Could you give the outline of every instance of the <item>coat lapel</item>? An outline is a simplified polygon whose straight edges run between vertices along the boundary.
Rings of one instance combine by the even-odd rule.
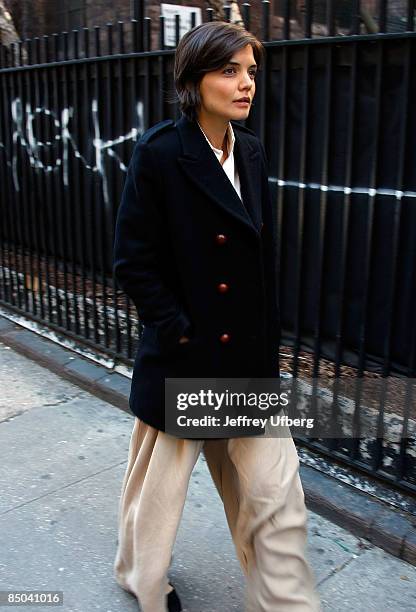
[[[240,181],[242,202],[206,140],[197,123],[190,120],[183,114],[175,124],[181,139],[183,155],[177,158],[190,180],[214,203],[258,234],[261,226],[261,192],[260,153],[238,129],[233,127],[235,136],[234,151],[235,162],[238,172]]]

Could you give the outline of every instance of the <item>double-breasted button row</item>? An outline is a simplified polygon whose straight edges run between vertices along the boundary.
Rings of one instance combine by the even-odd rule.
[[[226,243],[228,238],[225,234],[219,233],[216,236],[216,241],[218,245],[222,245]],[[217,289],[219,293],[226,293],[229,289],[229,284],[222,282],[217,285]],[[225,344],[229,342],[231,338],[230,334],[225,332],[219,338],[221,343]]]

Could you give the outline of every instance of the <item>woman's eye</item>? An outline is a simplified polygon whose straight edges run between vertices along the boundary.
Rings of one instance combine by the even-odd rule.
[[[233,67],[229,67],[231,68],[227,68],[222,72],[226,74],[231,74],[236,73],[236,69]],[[249,73],[250,77],[254,79],[256,76],[257,71],[255,70],[250,70]]]

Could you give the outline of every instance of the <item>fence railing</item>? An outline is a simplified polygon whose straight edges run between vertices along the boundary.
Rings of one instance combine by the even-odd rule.
[[[323,388],[332,424],[340,419],[339,436],[331,439],[301,439],[305,445],[412,492],[416,489],[416,417],[413,388],[416,376],[416,166],[413,159],[416,146],[415,33],[402,33],[286,41],[265,42],[267,61],[257,77],[257,92],[248,123],[264,142],[269,160],[269,176],[279,237],[278,272],[282,320],[281,370],[288,375],[312,382],[304,410],[317,414]],[[117,289],[112,273],[113,230],[125,174],[134,143],[145,128],[165,118],[178,118],[178,107],[168,103],[165,94],[173,92],[173,50],[101,54],[58,61],[55,52],[39,63],[36,51],[31,63],[0,69],[0,144],[0,304],[120,361],[131,365],[142,330],[131,301]],[[359,436],[373,422],[372,436]]]
[[[271,0],[260,0],[257,4],[243,3],[241,7],[241,22],[248,31],[255,25],[253,32],[263,41],[317,38],[379,33],[414,32],[416,25],[416,0],[405,0],[392,10],[388,0],[378,0],[373,14],[366,7],[364,0],[305,0],[297,10],[294,18],[294,0],[281,0],[279,16],[271,15]],[[169,49],[176,47],[184,31],[197,25],[198,13],[191,11],[187,20],[179,14],[172,16],[159,15],[159,21],[143,16],[144,6],[133,11],[137,18],[90,28],[86,27],[64,32],[16,41],[7,46],[1,45],[0,67],[12,67],[96,56]],[[224,22],[232,19],[232,5],[223,4],[222,15]],[[215,18],[214,9],[206,8],[203,21],[211,21]],[[167,41],[165,35],[168,26],[174,33],[173,40]],[[279,20],[273,29],[270,22],[274,19]],[[253,11],[258,18],[253,24]],[[273,37],[272,30],[277,33]]]

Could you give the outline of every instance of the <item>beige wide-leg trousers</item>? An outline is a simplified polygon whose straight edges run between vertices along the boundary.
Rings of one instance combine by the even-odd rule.
[[[119,585],[136,596],[144,612],[166,612],[166,594],[171,590],[167,574],[192,471],[202,448],[213,480],[222,499],[228,523],[239,560],[246,577],[246,593],[245,612],[318,612],[320,607],[313,574],[305,556],[307,529],[307,514],[299,472],[299,459],[290,431],[287,437],[247,437],[218,440],[201,440],[179,439],[149,426],[136,417],[130,443],[127,468],[123,481],[119,509],[118,547],[114,564],[114,576]]]

